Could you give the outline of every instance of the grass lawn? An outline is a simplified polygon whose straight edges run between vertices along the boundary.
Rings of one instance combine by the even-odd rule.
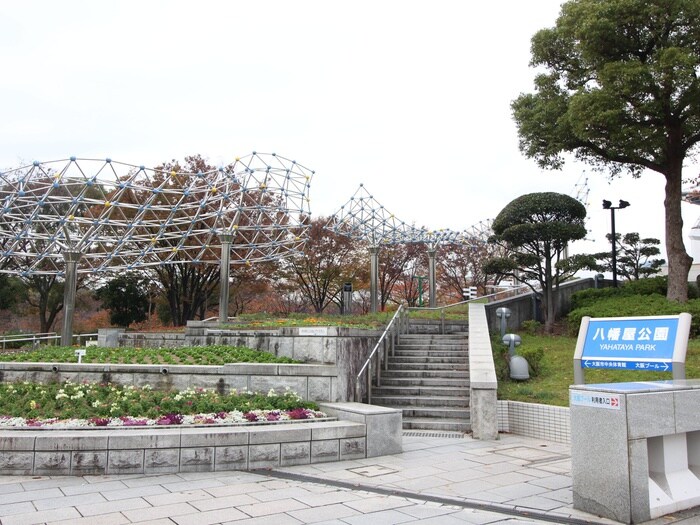
[[[492,343],[498,376],[498,399],[540,403],[563,406],[569,406],[569,387],[573,382],[573,359],[576,343],[576,337],[536,335],[521,334],[523,344],[517,349],[533,350],[542,349],[544,354],[539,375],[527,381],[515,381],[508,378],[506,366],[500,351],[508,350],[503,344]],[[673,375],[669,372],[655,372],[602,369],[585,369],[585,384],[636,381],[670,380]],[[700,379],[700,340],[696,339],[689,342],[686,360],[686,379]]]

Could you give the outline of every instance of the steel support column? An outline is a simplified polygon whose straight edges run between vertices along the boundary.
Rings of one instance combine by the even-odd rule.
[[[429,308],[436,308],[436,265],[435,267],[436,249],[431,247],[427,252],[429,257]]]
[[[223,324],[228,322],[229,293],[230,293],[229,281],[230,271],[230,251],[233,235],[230,233],[219,233],[219,238],[221,242],[220,269],[219,323]]]
[[[61,346],[72,346],[73,322],[77,283],[77,264],[82,256],[82,252],[72,251],[64,251],[63,255],[65,263],[65,280],[63,306],[63,326],[61,334]]]
[[[371,313],[377,313],[378,309],[378,259],[379,247],[375,246],[369,247],[370,257],[370,285],[371,307]]]

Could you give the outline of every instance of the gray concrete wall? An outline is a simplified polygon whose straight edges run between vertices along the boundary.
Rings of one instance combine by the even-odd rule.
[[[165,332],[143,333],[116,331],[112,329],[100,330],[100,341],[118,341],[118,346],[149,347],[170,347],[216,345],[227,345],[242,346],[268,352],[276,356],[285,356],[305,363],[331,365],[337,369],[337,377],[335,385],[337,397],[329,400],[349,401],[353,399],[355,377],[382,333],[377,330],[364,330],[340,327],[287,327],[278,329],[244,330],[220,329],[218,323],[198,321],[190,321],[185,332]]]
[[[182,390],[199,387],[218,391],[223,394],[228,393],[233,389],[261,392],[265,393],[273,389],[281,394],[288,388],[306,400],[317,401],[344,401],[344,392],[339,392],[338,369],[332,365],[244,364],[228,364],[224,366],[91,364],[63,363],[0,363],[0,382],[25,381],[39,383],[72,381],[76,383],[85,382],[109,382],[117,384],[141,386],[148,385],[160,390]]]
[[[513,332],[518,331],[524,321],[533,320],[543,321],[540,302],[536,300],[534,292],[491,302],[486,305],[486,312],[488,323],[492,333],[499,331],[500,321],[496,314],[496,309],[500,307],[508,307],[511,311],[511,316],[508,320],[507,330]],[[561,284],[559,288],[559,298],[557,302],[556,316],[559,318],[569,312],[571,307],[571,296],[578,291],[593,288],[595,283],[592,278],[574,280]]]

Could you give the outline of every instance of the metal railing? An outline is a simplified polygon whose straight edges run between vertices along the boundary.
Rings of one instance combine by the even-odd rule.
[[[14,345],[19,342],[31,343],[32,348],[37,348],[43,341],[45,345],[50,341],[54,341],[54,344],[60,342],[61,336],[55,332],[51,332],[47,333],[9,335],[0,336],[0,343],[4,351],[8,345]],[[73,342],[80,346],[83,341],[85,342],[97,339],[98,335],[97,333],[91,333],[87,334],[75,334],[72,336]]]
[[[447,305],[435,307],[407,307],[407,317],[411,312],[440,311],[441,334],[445,334],[445,310],[451,308],[475,302],[482,302],[485,298],[488,303],[502,298],[499,296],[510,295],[519,295],[532,292],[532,288],[527,285],[522,285],[517,287],[505,289],[473,299],[465,300]]]
[[[356,377],[354,398],[356,402],[362,402],[362,386],[363,374],[366,379],[367,391],[367,403],[371,405],[372,379],[372,362],[374,359],[375,378],[376,386],[381,386],[381,379],[380,375],[382,363],[384,364],[385,370],[388,366],[388,361],[389,351],[393,357],[396,340],[401,333],[405,333],[408,328],[408,309],[400,305],[394,314],[362,367]],[[381,352],[378,350],[382,348]]]

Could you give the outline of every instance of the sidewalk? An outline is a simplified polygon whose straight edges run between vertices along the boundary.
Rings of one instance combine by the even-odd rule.
[[[0,524],[7,525],[40,523],[109,525],[127,523],[202,525],[223,523],[284,525],[305,523],[338,524],[396,524],[401,523],[444,524],[612,524],[617,523],[574,510],[571,505],[570,446],[520,436],[502,435],[500,440],[492,442],[474,440],[468,437],[432,437],[428,434],[406,433],[403,454],[367,459],[283,468],[272,471],[199,473],[152,476],[136,475],[70,477],[0,477]],[[676,524],[688,525],[700,523],[700,508],[649,522],[645,525]]]

